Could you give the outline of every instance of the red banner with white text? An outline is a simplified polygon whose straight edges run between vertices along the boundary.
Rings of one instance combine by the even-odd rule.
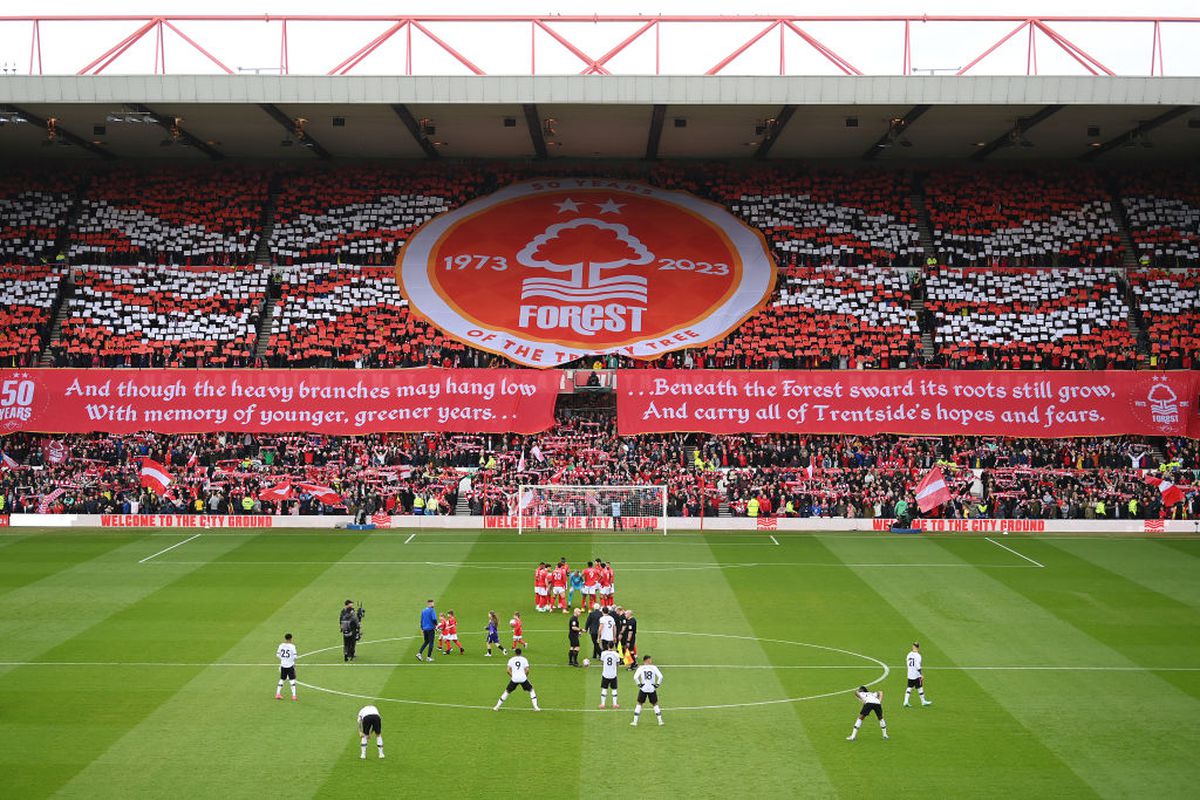
[[[353,435],[383,432],[414,432],[535,433],[552,427],[559,380],[556,372],[531,370],[431,369],[401,370],[175,370],[33,369],[0,371],[0,434],[22,431],[61,433],[154,431],[165,433],[191,433],[219,431],[276,433],[309,431],[335,435]]]
[[[637,370],[618,374],[618,428],[621,435],[691,431],[715,433],[785,433],[950,435],[963,434],[1035,437],[1107,436],[1127,434],[1200,437],[1197,397],[1200,393],[1200,372],[1038,371],[795,371],[749,372],[701,370]]]

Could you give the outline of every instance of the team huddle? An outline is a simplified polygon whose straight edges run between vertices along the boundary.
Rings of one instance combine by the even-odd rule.
[[[534,583],[535,608],[539,612],[550,612],[557,608],[565,614],[574,606],[574,597],[577,592],[581,598],[581,606],[585,611],[600,606],[613,606],[615,597],[614,576],[612,565],[598,559],[588,561],[585,569],[572,571],[564,556],[553,568],[546,562],[539,562],[535,570]]]

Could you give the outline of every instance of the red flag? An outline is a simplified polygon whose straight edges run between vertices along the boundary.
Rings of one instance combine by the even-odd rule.
[[[173,477],[162,464],[149,458],[143,458],[140,473],[140,482],[143,487],[149,488],[157,494],[162,494],[173,481]]]
[[[263,490],[259,494],[259,499],[267,501],[278,502],[285,500],[293,496],[293,490],[290,482],[285,481],[277,485]]]
[[[301,490],[311,495],[327,505],[336,505],[342,502],[342,497],[329,487],[310,483],[299,484]]]
[[[1159,489],[1161,496],[1161,501],[1165,507],[1169,508],[1184,500],[1184,493],[1181,488],[1170,481],[1153,476],[1147,475],[1145,479],[1147,482]]]
[[[0,470],[8,469],[10,470],[15,469],[20,466],[18,462],[6,453],[0,452]]]
[[[934,467],[922,480],[916,489],[916,499],[919,509],[923,512],[927,512],[951,500],[951,494],[947,486],[940,467]]]

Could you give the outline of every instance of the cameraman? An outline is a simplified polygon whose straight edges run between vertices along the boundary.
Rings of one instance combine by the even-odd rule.
[[[349,662],[355,660],[356,643],[359,637],[360,629],[359,617],[356,613],[351,600],[346,600],[339,617],[339,626],[343,640],[343,649],[344,661]]]

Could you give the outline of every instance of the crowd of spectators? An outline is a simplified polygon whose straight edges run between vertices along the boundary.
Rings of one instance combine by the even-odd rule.
[[[1121,262],[1121,243],[1109,195],[1097,172],[1086,170],[1002,170],[937,170],[926,178],[925,191],[935,248],[941,259],[948,265],[1033,266],[1118,266]]]
[[[238,167],[155,167],[151,169],[121,166],[92,175],[77,219],[71,227],[69,256],[73,263],[190,265],[195,264],[245,264],[253,258],[261,226],[263,209],[268,196],[269,173],[261,169]]]
[[[406,299],[402,297],[391,268],[348,265],[313,264],[279,268],[281,298],[276,304],[267,355],[268,364],[279,367],[329,367],[382,368],[423,366],[468,367],[500,366],[505,361],[459,343],[411,313]]]
[[[1138,365],[1137,347],[1128,325],[1129,310],[1114,271],[1101,269],[1071,268],[1044,269],[936,267],[927,271],[925,305],[940,363],[953,368],[1016,369],[1131,369]]]
[[[0,261],[15,264],[34,264],[55,260],[58,237],[69,215],[78,178],[77,174],[64,170],[50,171],[7,163],[0,175]]]
[[[1200,172],[1193,167],[1182,169],[1156,169],[1121,172],[1118,182],[1132,240],[1140,261],[1148,266],[1163,267],[1195,265],[1200,258]]]
[[[41,266],[0,266],[0,366],[17,367],[30,366],[34,364],[48,338],[53,309],[59,295],[64,271],[61,267]]]
[[[435,167],[420,165],[402,168],[371,166],[340,166],[335,169],[285,174],[276,204],[275,220],[269,245],[276,264],[332,262],[371,265],[394,264],[395,253],[412,232],[434,216],[482,194],[496,185],[496,176],[488,170],[473,166],[440,164]]]
[[[361,513],[513,514],[521,484],[604,485],[667,485],[670,516],[756,515],[810,517],[890,517],[896,501],[908,497],[927,470],[938,465],[945,473],[954,498],[938,515],[1019,518],[1200,518],[1200,449],[1194,440],[1172,439],[1163,444],[1164,464],[1148,440],[1136,437],[1045,439],[963,436],[955,437],[673,434],[619,437],[611,408],[561,408],[555,428],[539,435],[400,434],[341,437],[312,434],[106,435],[9,435],[0,442],[17,467],[0,471],[0,492],[9,511],[33,510],[58,488],[50,510],[94,514],[114,511],[290,514]],[[261,498],[263,491],[283,483],[328,485],[342,500],[328,505],[309,493],[277,503]],[[175,481],[161,497],[139,486],[138,460],[142,455],[162,462]],[[1171,478],[1186,489],[1185,503],[1163,509],[1159,491],[1144,479],[1148,470]]]
[[[118,267],[97,266],[74,269],[75,295],[67,300],[67,312],[59,340],[50,347],[56,366],[156,367],[226,367],[249,366],[253,363],[258,326],[267,294],[268,272],[256,267]]]
[[[1191,369],[1200,364],[1200,268],[1184,269],[1162,269],[1130,271],[1129,282],[1147,338],[1151,367],[1174,369]]]

